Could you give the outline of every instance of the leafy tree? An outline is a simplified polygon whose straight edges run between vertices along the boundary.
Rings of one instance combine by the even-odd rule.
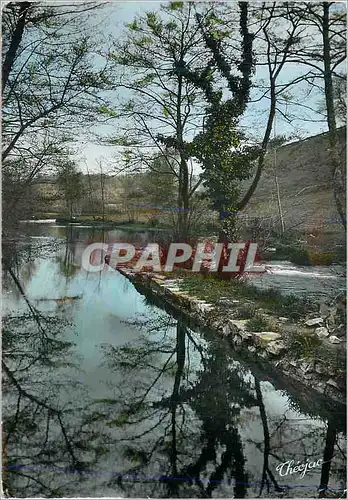
[[[150,205],[157,206],[160,208],[171,208],[176,204],[177,188],[177,178],[175,170],[175,166],[173,160],[170,164],[170,158],[163,156],[156,156],[151,164],[151,168],[144,173],[142,181],[144,194],[147,201]]]
[[[344,77],[333,77],[333,92],[335,104],[335,113],[337,121],[341,124],[345,124],[347,115],[347,103],[346,105],[347,95],[346,91],[347,85],[347,80],[346,75],[341,75]]]
[[[266,2],[260,8],[249,3],[250,21],[253,27],[253,45],[256,56],[255,66],[260,73],[264,67],[268,72],[268,81],[254,79],[246,109],[252,109],[252,102],[267,101],[267,120],[257,159],[257,167],[251,184],[242,197],[237,199],[235,205],[237,210],[244,210],[256,189],[265,165],[265,158],[271,138],[271,132],[275,130],[275,115],[291,126],[296,119],[301,122],[325,120],[327,116],[331,139],[331,158],[333,166],[333,181],[335,197],[338,211],[341,215],[341,221],[345,223],[343,209],[345,205],[343,168],[338,153],[339,149],[336,131],[336,122],[333,118],[338,109],[338,101],[333,82],[344,81],[344,77],[339,69],[346,56],[345,43],[345,11],[337,4],[319,4],[299,3],[295,4]],[[235,43],[228,31],[228,25],[232,24],[233,9],[227,5],[220,8],[219,16],[214,16],[212,21],[207,23],[207,17],[201,27],[207,34],[214,60],[223,64],[223,69],[228,69],[228,63],[232,67],[237,61],[233,58]],[[330,112],[321,115],[306,102],[313,93],[324,91],[326,98],[325,108]],[[283,70],[290,64],[295,63],[298,68],[296,75],[289,77]],[[302,115],[298,116],[296,110],[300,110]],[[255,94],[256,88],[258,92],[257,98]],[[250,139],[255,143],[255,137]]]
[[[252,52],[252,39],[247,26],[248,14],[246,4],[240,3],[241,49],[237,51],[241,59],[238,68],[241,76],[235,77],[230,66],[219,52],[222,34],[214,29],[209,34],[204,26],[214,24],[216,16],[213,8],[201,7],[199,16],[192,4],[173,2],[156,12],[148,12],[128,25],[124,42],[116,46],[110,56],[123,71],[117,83],[120,89],[130,90],[133,96],[124,103],[120,116],[131,119],[124,128],[128,136],[114,140],[113,144],[126,147],[126,161],[133,166],[149,163],[148,153],[154,148],[159,149],[162,155],[168,148],[176,152],[178,187],[179,232],[184,238],[187,233],[190,198],[203,180],[210,187],[210,194],[214,200],[214,208],[218,208],[222,213],[231,207],[236,196],[238,181],[247,178],[250,173],[252,159],[242,141],[241,135],[237,130],[236,120],[244,111],[250,87],[250,77],[253,65]],[[193,159],[204,167],[205,173],[197,184],[191,185],[189,166]],[[221,76],[227,79],[232,98],[225,100],[221,89]]]
[[[120,105],[117,103],[122,121],[119,136],[110,140],[111,143],[124,148],[124,161],[127,167],[138,171],[146,168],[152,170],[154,155],[160,155],[167,158],[177,180],[177,204],[179,220],[179,231],[182,237],[187,237],[187,221],[190,199],[197,186],[191,185],[190,178],[192,171],[187,143],[202,125],[200,115],[202,108],[201,92],[180,72],[182,61],[196,67],[203,66],[201,61],[204,51],[201,37],[195,21],[193,3],[175,6],[171,5],[163,6],[156,12],[148,12],[127,25],[123,39],[115,45],[109,56],[116,66],[118,76],[114,85],[119,89]],[[109,110],[109,116],[113,116],[113,110]]]
[[[197,84],[204,90],[211,105],[206,111],[207,124],[205,132],[198,139],[198,155],[206,154],[203,160],[205,183],[216,208],[219,210],[225,236],[231,239],[235,236],[236,226],[236,214],[247,206],[257,187],[265,165],[265,159],[274,125],[275,114],[281,100],[289,86],[297,81],[285,85],[280,82],[281,74],[294,46],[299,42],[298,36],[301,30],[301,16],[285,17],[289,7],[264,3],[260,9],[256,9],[252,4],[239,3],[240,57],[236,57],[236,34],[228,28],[237,20],[235,8],[225,5],[203,18],[198,16],[199,25],[212,58],[210,66],[218,68],[224,87],[224,93],[219,95],[213,92],[210,83],[211,75],[207,70],[202,79],[193,74]],[[266,66],[269,74],[269,83],[263,86],[261,98],[265,97],[269,100],[267,121],[260,144],[252,148],[245,145],[257,142],[254,137],[243,135],[239,129],[239,122],[253,100],[250,94],[257,82],[252,82],[253,68]],[[282,23],[286,36],[279,38],[278,17],[283,14]],[[242,181],[253,175],[252,181],[245,193],[241,190]],[[249,26],[252,22],[254,33],[249,33]],[[232,96],[226,100],[226,95]]]
[[[84,185],[82,175],[82,173],[78,170],[73,162],[67,162],[60,170],[57,177],[57,183],[58,189],[64,198],[66,205],[70,218],[73,218],[74,213],[78,208],[78,204],[84,194]]]

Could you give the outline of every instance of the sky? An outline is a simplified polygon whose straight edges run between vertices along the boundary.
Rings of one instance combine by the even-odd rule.
[[[116,39],[120,37],[125,23],[131,22],[137,14],[152,10],[157,10],[163,2],[143,1],[127,1],[121,2],[114,1],[97,13],[99,25],[105,35],[110,35]],[[111,169],[112,159],[116,151],[115,147],[104,146],[91,142],[90,138],[86,138],[78,144],[77,160],[82,171],[86,171],[86,164],[91,172],[99,170],[98,162],[102,160],[103,169],[107,171]],[[285,122],[280,113],[276,114],[274,129],[272,134],[289,136],[295,134],[299,138],[311,136],[326,131],[327,126],[325,121],[307,121],[302,118],[308,118],[307,111],[298,107],[297,114],[298,118],[291,125]],[[241,122],[242,127],[250,134],[261,139],[264,130],[268,107],[268,101],[263,100],[251,104]],[[299,74],[301,70],[296,64],[289,64],[282,69],[282,79],[286,81]],[[314,96],[306,99],[305,104],[312,107],[318,107],[318,98]],[[256,78],[267,78],[267,68],[257,68]],[[199,173],[199,168],[195,167],[195,173]],[[255,92],[252,97],[256,98]]]
[[[164,1],[156,1],[158,2],[149,1],[127,0],[122,2],[113,1],[108,5],[98,12],[98,19],[105,35],[109,34],[117,39],[122,33],[125,24],[131,22],[137,14],[141,14],[147,11],[157,10]],[[79,151],[77,157],[79,165],[82,171],[86,172],[86,163],[90,172],[97,171],[99,168],[98,163],[101,159],[103,167],[107,171],[110,163],[115,152],[115,148],[93,143],[88,139],[78,145]]]

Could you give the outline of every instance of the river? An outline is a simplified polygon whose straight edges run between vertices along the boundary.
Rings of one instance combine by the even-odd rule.
[[[11,265],[11,273],[4,270],[3,287],[3,394],[4,488],[7,495],[19,497],[96,497],[189,498],[300,497],[317,498],[320,483],[329,497],[341,497],[346,486],[345,439],[345,408],[317,398],[277,379],[240,359],[225,340],[187,324],[183,319],[139,291],[123,276],[116,271],[87,274],[80,266],[82,250],[93,241],[145,241],[147,235],[116,230],[104,232],[84,227],[62,227],[52,224],[22,224],[21,238],[4,251]],[[304,475],[293,467],[311,463]]]

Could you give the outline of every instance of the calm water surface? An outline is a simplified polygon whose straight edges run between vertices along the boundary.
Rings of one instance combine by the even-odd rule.
[[[4,271],[3,387],[5,404],[3,409],[5,458],[4,484],[9,495],[18,497],[97,496],[161,498],[301,497],[318,498],[320,483],[329,497],[342,497],[345,486],[345,408],[335,406],[287,385],[243,362],[223,340],[188,326],[181,317],[174,316],[140,292],[118,272],[88,274],[80,268],[81,253],[89,242],[99,241],[102,235],[92,228],[64,228],[52,224],[23,226],[22,242],[4,250],[11,263],[11,274]],[[280,475],[279,464],[293,460],[297,463],[320,461],[319,465],[311,468],[302,479],[299,473]],[[146,234],[111,231],[103,235],[106,240],[146,241]]]

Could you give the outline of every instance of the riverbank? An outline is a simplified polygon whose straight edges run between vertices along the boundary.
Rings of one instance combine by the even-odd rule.
[[[260,245],[260,257],[265,261],[288,261],[296,265],[310,267],[317,266],[346,265],[346,244],[334,244],[320,245],[317,241],[317,237],[307,238],[304,234],[294,231],[288,231],[284,236],[275,235],[271,236]],[[55,222],[60,225],[76,225],[101,229],[122,229],[134,232],[140,232],[147,231],[153,233],[171,232],[172,228],[167,220],[152,217],[148,214],[140,214],[136,220],[130,220],[123,214],[109,214],[105,215],[99,214],[86,214],[70,218],[61,213],[51,212],[39,212],[32,215],[26,222]],[[196,236],[208,238],[215,238],[218,233],[218,226],[202,224]],[[251,235],[245,236],[241,239],[249,239]]]
[[[220,281],[210,276],[193,275],[181,270],[170,275],[146,273],[136,273],[127,267],[118,270],[133,283],[142,285],[151,293],[185,314],[196,323],[226,338],[235,350],[243,355],[261,363],[265,362],[271,365],[275,371],[339,403],[346,403],[346,372],[345,363],[346,341],[343,324],[338,324],[338,309],[336,305],[318,304],[290,296],[284,298],[279,291],[271,290],[257,290],[254,286],[228,281]]]

